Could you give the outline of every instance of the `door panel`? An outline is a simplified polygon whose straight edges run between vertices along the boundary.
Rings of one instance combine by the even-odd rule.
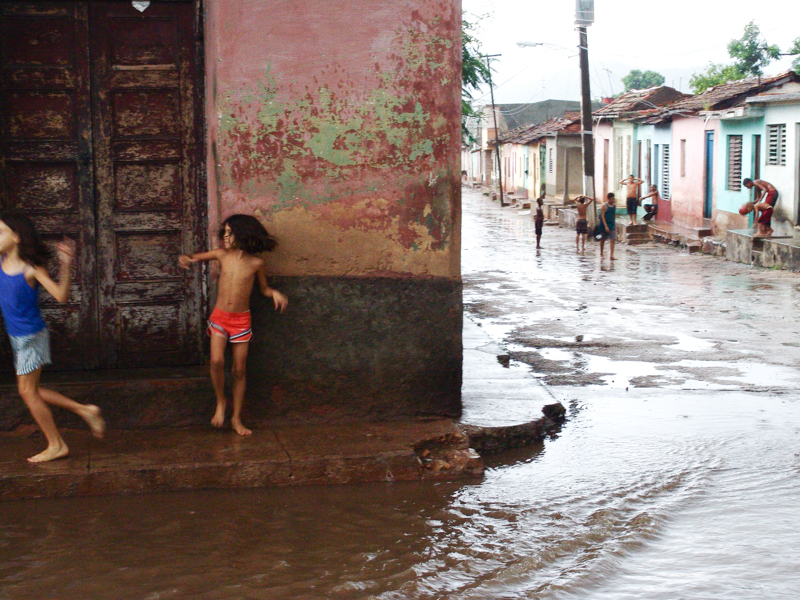
[[[0,8],[0,87],[0,119],[2,123],[0,186],[0,208],[23,212],[32,218],[44,240],[54,243],[66,237],[76,245],[76,256],[70,300],[67,304],[58,304],[44,291],[41,297],[42,312],[50,328],[55,369],[89,369],[98,366],[97,340],[93,176],[91,165],[91,135],[87,6],[78,3],[2,4]],[[3,368],[10,368],[10,350],[3,334],[1,357]],[[54,278],[58,272],[58,261],[54,258],[47,267]]]
[[[100,295],[100,326],[104,366],[138,366],[195,364],[200,361],[202,317],[199,270],[184,271],[177,266],[177,255],[200,247],[198,221],[197,162],[194,68],[193,4],[186,2],[154,3],[142,14],[128,2],[92,4],[90,16],[98,235],[98,271]]]

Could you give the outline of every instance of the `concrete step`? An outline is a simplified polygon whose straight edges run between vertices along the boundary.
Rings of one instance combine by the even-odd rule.
[[[694,229],[697,238],[702,238],[706,237],[713,236],[713,230],[709,227],[699,227]]]

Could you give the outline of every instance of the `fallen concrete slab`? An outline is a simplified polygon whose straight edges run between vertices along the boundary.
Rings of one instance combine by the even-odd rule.
[[[135,431],[109,431],[106,439],[97,441],[81,430],[66,430],[63,434],[72,451],[68,458],[33,466],[25,460],[42,449],[44,442],[40,435],[3,434],[0,438],[0,499],[14,499],[175,491],[193,489],[220,489],[380,481],[406,481],[430,479],[454,480],[482,476],[483,463],[479,455],[468,447],[468,439],[452,421],[445,419],[417,419],[403,421],[343,423],[305,426],[301,425],[261,428],[245,439],[230,431],[208,428]]]
[[[461,424],[461,429],[469,438],[469,446],[482,455],[495,454],[508,450],[530,446],[543,440],[548,436],[558,432],[566,417],[566,410],[562,404],[557,403],[545,406],[542,410],[543,416],[539,419],[526,423],[494,427]]]

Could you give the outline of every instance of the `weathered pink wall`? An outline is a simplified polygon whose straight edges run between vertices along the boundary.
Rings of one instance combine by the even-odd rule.
[[[209,235],[213,236],[221,219],[234,212],[255,214],[279,240],[280,248],[270,259],[271,272],[281,275],[315,275],[460,276],[460,1],[454,0],[227,0],[206,3],[205,27],[207,76]]]
[[[674,161],[672,165],[672,192],[671,196],[672,220],[674,224],[688,227],[700,227],[703,223],[704,187],[705,131],[716,131],[717,120],[712,120],[706,123],[705,119],[697,117],[675,118],[672,123],[672,144]],[[686,139],[686,158],[681,158],[681,142]],[[681,176],[681,160],[685,160],[685,176]]]
[[[595,124],[593,128],[595,172],[594,181],[595,193],[595,197],[598,201],[598,207],[605,199],[604,194],[609,191],[613,191],[616,182],[611,183],[611,173],[605,174],[604,140],[609,140],[609,144],[613,144],[612,133],[612,127],[610,121],[602,120]],[[604,191],[604,177],[608,177],[609,185],[609,189]],[[613,168],[610,162],[611,158],[609,155],[609,169]]]

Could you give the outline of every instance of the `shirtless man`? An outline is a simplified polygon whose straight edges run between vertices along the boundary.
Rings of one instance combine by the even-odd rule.
[[[644,181],[635,177],[631,174],[628,178],[624,179],[620,182],[620,185],[625,185],[627,192],[626,196],[627,200],[626,205],[631,225],[636,225],[637,217],[639,186],[644,183]]]
[[[576,207],[578,214],[578,219],[576,225],[576,253],[585,252],[585,244],[588,232],[587,210],[590,200],[587,196],[578,196],[576,199]]]
[[[758,179],[754,180],[747,178],[741,182],[748,189],[756,188],[755,198],[753,202],[754,208],[759,215],[757,219],[759,230],[754,236],[763,237],[771,235],[774,231],[771,227],[771,220],[774,208],[778,199],[778,192],[772,184],[766,181]]]
[[[659,205],[660,197],[657,186],[651,184],[649,193],[641,198],[642,202],[648,198],[652,198],[651,203],[643,205],[647,214],[643,218],[644,221],[651,221],[657,214]]]

